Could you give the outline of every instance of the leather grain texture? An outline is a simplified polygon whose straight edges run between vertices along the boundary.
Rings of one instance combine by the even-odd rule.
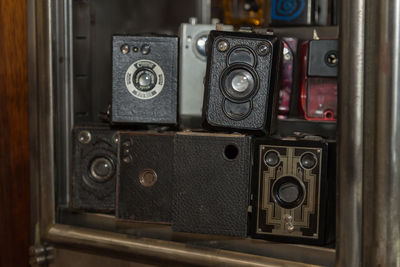
[[[74,208],[98,212],[114,212],[115,208],[116,177],[117,151],[117,144],[112,140],[117,132],[106,127],[92,127],[80,126],[74,128],[73,135],[73,162],[72,193],[72,207]],[[94,179],[90,172],[90,166],[95,158],[107,158],[113,165],[114,173],[111,178],[103,182],[99,182]],[[78,141],[79,132],[88,131],[91,135],[91,142],[84,144]]]
[[[113,123],[139,123],[162,124],[177,124],[178,86],[178,37],[170,36],[113,36],[112,86],[112,115],[111,119]],[[164,87],[158,95],[150,99],[140,99],[133,96],[128,90],[125,81],[125,75],[131,64],[140,59],[146,59],[156,62],[162,69],[165,78]],[[141,48],[145,44],[150,44],[150,53],[144,56],[140,51],[133,53],[133,47]],[[121,45],[127,44],[130,48],[129,53],[125,55],[121,51]]]
[[[247,235],[247,226],[250,176],[251,170],[250,137],[243,135],[235,135],[204,133],[177,133],[175,138],[174,161],[174,171],[176,178],[176,187],[175,191],[173,220],[172,229],[176,231],[244,237]],[[235,146],[239,150],[236,159],[228,159],[224,153],[227,146]]]
[[[174,180],[173,171],[173,142],[174,134],[171,132],[167,133],[145,132],[120,132],[119,164],[117,190],[117,217],[137,221],[167,223],[171,223],[171,213],[173,189]],[[147,187],[140,182],[140,174],[145,170],[153,170],[157,176],[157,180],[153,186]],[[127,157],[132,160],[128,163],[123,160]]]
[[[260,131],[268,133],[272,132],[275,115],[277,108],[277,98],[279,98],[277,86],[277,81],[279,73],[279,68],[280,56],[282,52],[282,46],[280,41],[277,37],[264,35],[235,32],[230,33],[226,32],[211,31],[207,43],[207,49],[208,53],[203,110],[203,118],[210,128],[227,128],[241,130]],[[257,75],[259,86],[257,91],[250,100],[252,108],[248,116],[240,120],[235,120],[228,117],[223,110],[223,104],[225,99],[221,86],[221,79],[223,71],[229,66],[228,61],[228,56],[231,51],[239,47],[245,47],[254,52],[254,57],[256,62],[253,68]],[[270,53],[264,56],[258,56],[255,52],[257,48],[260,44],[266,42],[270,44]],[[229,43],[229,50],[225,52],[221,52],[216,49],[217,44],[220,40],[224,40]]]

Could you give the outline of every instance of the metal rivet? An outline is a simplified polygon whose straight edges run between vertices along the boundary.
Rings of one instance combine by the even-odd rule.
[[[268,54],[270,50],[270,44],[268,43],[262,43],[264,44],[260,44],[257,49],[257,53],[261,56],[264,56]]]
[[[115,144],[118,144],[119,142],[119,138],[118,133],[117,133],[113,135],[112,139]]]
[[[131,156],[127,155],[129,156],[125,156],[124,155],[123,160],[125,163],[130,163],[132,160]]]
[[[146,44],[144,44],[141,48],[141,50],[142,54],[146,55],[150,53],[150,45]]]
[[[128,54],[129,52],[129,46],[126,44],[125,44],[121,46],[121,52],[124,54]]]
[[[219,41],[217,45],[217,49],[221,52],[225,52],[227,49],[228,51],[229,45],[226,41],[222,40],[220,41]]]
[[[90,142],[92,138],[91,133],[88,131],[84,130],[84,131],[79,132],[78,137],[78,141],[83,144],[87,144],[90,143]]]

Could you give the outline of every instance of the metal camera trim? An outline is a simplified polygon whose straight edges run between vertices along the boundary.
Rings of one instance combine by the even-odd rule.
[[[165,75],[161,67],[155,62],[151,60],[145,59],[139,59],[131,64],[127,70],[125,74],[125,83],[126,87],[130,94],[136,98],[143,100],[148,100],[153,98],[160,94],[164,87],[165,83]],[[142,68],[137,68],[136,65],[142,62],[148,62],[155,65],[152,70],[156,75],[156,82],[155,86],[151,89],[147,91],[142,91],[136,87],[133,81],[134,75]]]

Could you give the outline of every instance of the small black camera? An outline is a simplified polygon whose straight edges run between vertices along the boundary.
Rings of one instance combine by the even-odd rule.
[[[136,123],[159,124],[177,124],[178,78],[178,37],[172,36],[113,36],[112,85],[112,106],[111,119],[112,123]]]
[[[273,133],[275,115],[279,98],[277,84],[280,60],[282,52],[282,43],[276,36],[265,34],[259,34],[248,32],[233,32],[211,31],[207,43],[207,49],[208,53],[203,110],[203,118],[206,126],[215,129],[230,129],[252,131],[260,131],[266,133]]]
[[[73,164],[74,168],[72,180],[72,205],[74,208],[100,212],[113,212],[115,209],[115,195],[117,160],[117,151],[118,139],[117,132],[106,127],[98,126],[77,126],[73,132]]]
[[[322,140],[285,140],[259,139],[255,141],[254,156],[253,202],[252,227],[253,237],[283,242],[303,243],[321,245],[330,243],[334,240],[335,232],[335,143]]]
[[[163,223],[171,223],[172,204],[173,190],[175,182],[173,171],[173,158],[171,155],[173,148],[174,132],[141,131],[120,132],[120,143],[118,160],[117,197],[116,213],[118,218],[129,220],[144,222]]]

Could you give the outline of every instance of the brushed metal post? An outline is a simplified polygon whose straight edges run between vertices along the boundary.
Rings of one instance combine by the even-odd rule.
[[[363,174],[363,110],[364,106],[363,102],[364,84],[364,40],[365,0],[342,0],[340,3],[340,24],[339,28],[340,42],[338,113],[338,156],[337,160],[338,164],[337,171],[337,223],[336,266],[350,266],[355,267],[361,265],[362,241],[362,196]]]
[[[400,43],[400,0],[385,0],[377,1],[369,0],[367,7],[366,29],[368,34],[366,41],[367,50],[366,57],[366,93],[369,97],[368,107],[374,110],[374,114],[367,114],[366,118],[373,122],[368,124],[367,133],[374,136],[368,137],[372,142],[365,143],[365,157],[369,158],[368,174],[365,178],[367,183],[364,189],[366,203],[364,219],[364,245],[363,266],[400,266],[400,164],[399,160],[400,154]]]

